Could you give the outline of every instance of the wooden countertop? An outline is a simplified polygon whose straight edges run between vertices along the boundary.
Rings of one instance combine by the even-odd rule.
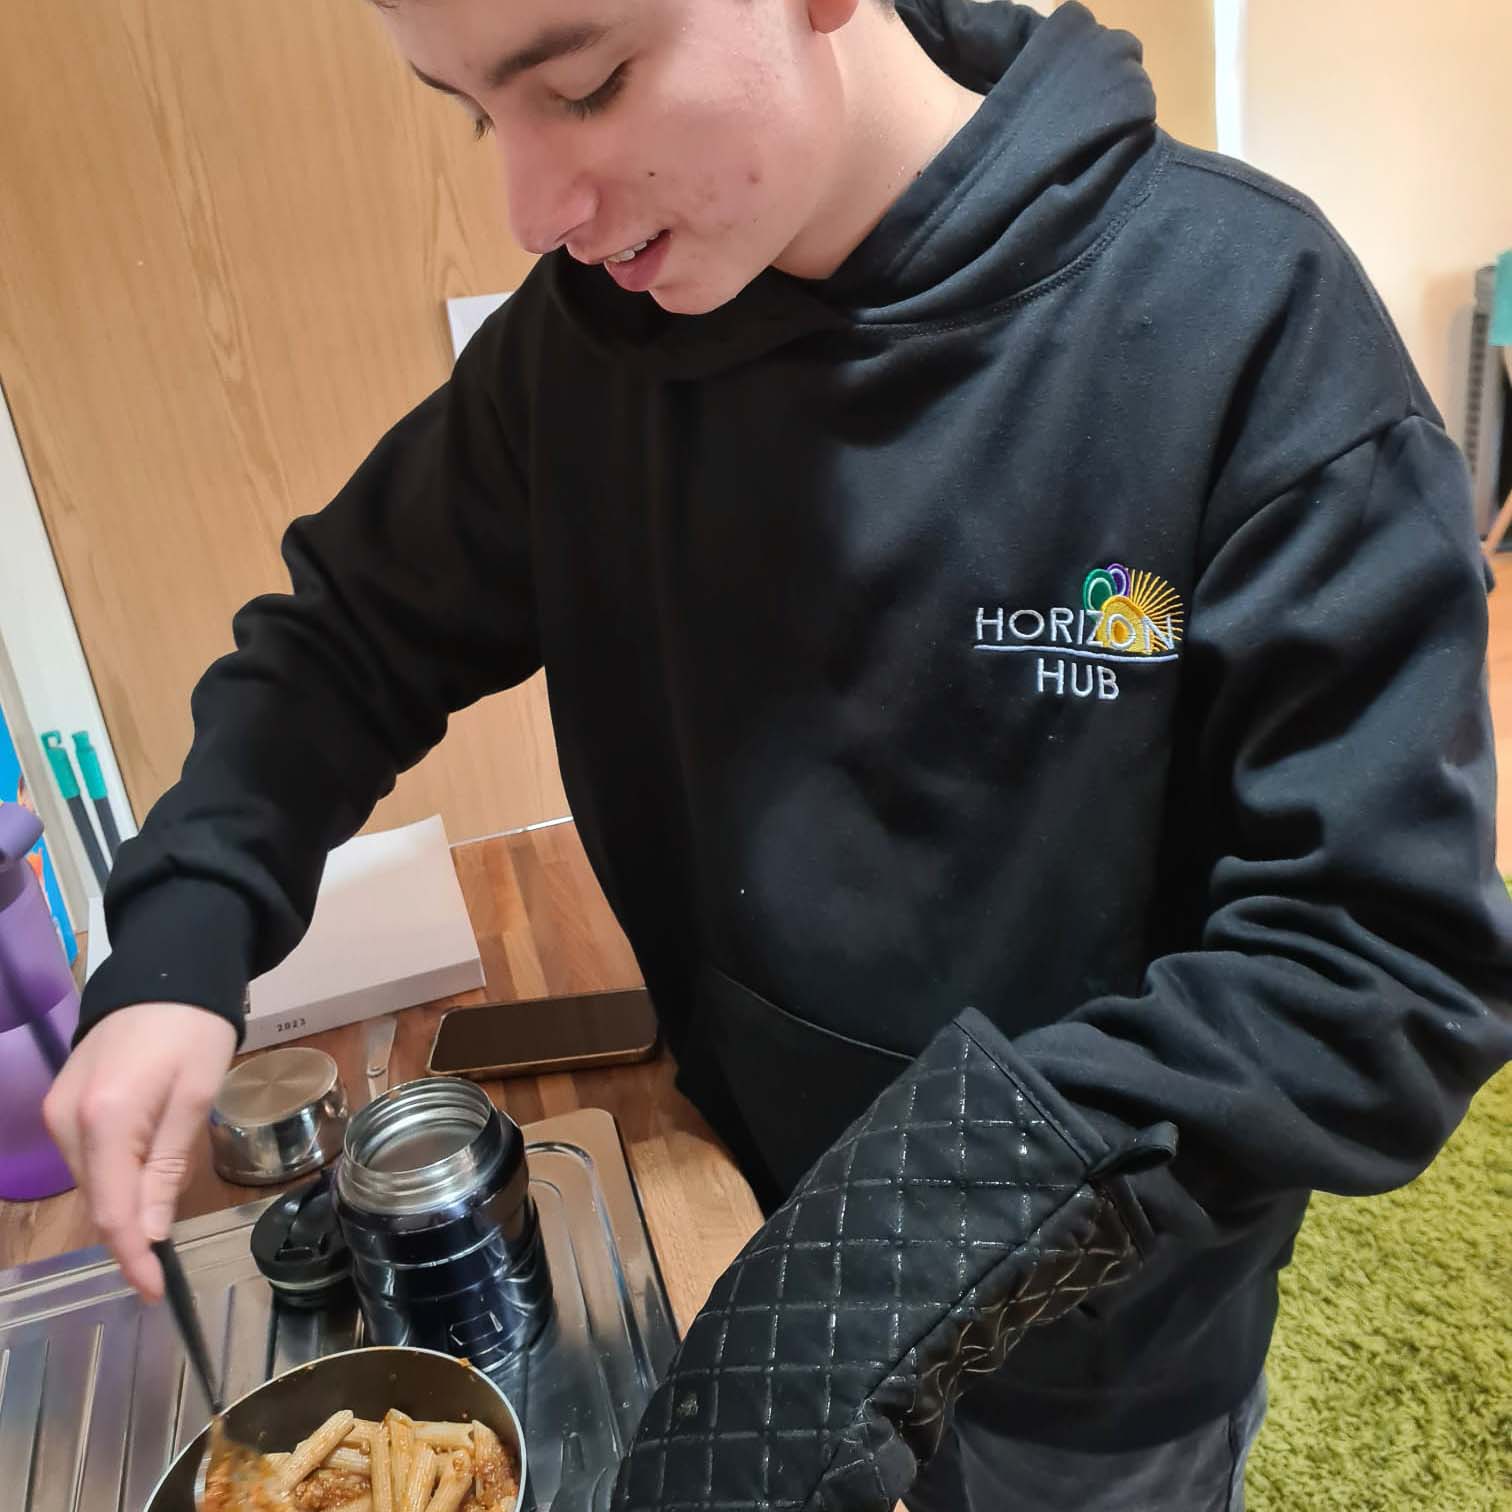
[[[437,1020],[445,1007],[496,999],[516,999],[639,986],[637,964],[592,875],[573,824],[568,823],[459,846],[453,854],[485,968],[486,988],[400,1014],[390,1069],[391,1085],[422,1073]],[[759,1209],[746,1183],[695,1109],[673,1089],[673,1060],[664,1052],[648,1063],[626,1067],[486,1083],[493,1101],[521,1124],[587,1107],[606,1108],[617,1120],[679,1329],[685,1330],[716,1279],[760,1222]],[[0,1269],[99,1243],[79,1194],[71,1192],[35,1203],[0,1203]],[[237,1187],[219,1180],[210,1166],[206,1140],[180,1204],[179,1215],[186,1218],[246,1203],[275,1189]],[[307,1037],[303,1042],[334,1056],[351,1098],[366,1097],[361,1024]]]

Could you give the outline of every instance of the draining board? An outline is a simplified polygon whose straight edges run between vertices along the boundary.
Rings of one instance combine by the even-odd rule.
[[[208,1421],[209,1408],[187,1365],[165,1308],[143,1308],[104,1251],[98,1247],[0,1273],[0,1504],[9,1512],[140,1512],[170,1461]],[[676,1343],[671,1316],[613,1118],[600,1110],[583,1110],[525,1127],[531,1182],[553,1280],[556,1315],[529,1353],[494,1374],[523,1421],[529,1465],[528,1507],[547,1508],[560,1480],[562,1434],[576,1431],[588,1465],[610,1464],[622,1454]],[[270,1198],[179,1224],[173,1232],[213,1348],[228,1402],[285,1369],[365,1342],[356,1309],[307,1314],[277,1306],[249,1251],[250,1230]]]

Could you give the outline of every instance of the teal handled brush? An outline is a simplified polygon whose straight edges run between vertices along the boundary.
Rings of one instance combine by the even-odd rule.
[[[77,731],[73,736],[77,765],[82,776],[85,789],[94,806],[109,858],[113,862],[119,850],[121,841],[109,800],[106,783],[98,756],[87,733]]]
[[[108,878],[109,866],[102,853],[79,788],[68,752],[60,732],[50,731],[42,734],[40,738],[60,791],[68,806],[92,870],[100,886],[104,887]]]

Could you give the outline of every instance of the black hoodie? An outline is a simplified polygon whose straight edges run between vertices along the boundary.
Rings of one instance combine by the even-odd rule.
[[[237,652],[211,669],[195,694],[196,739],[183,774],[121,857],[107,899],[114,953],[88,987],[85,1022],[143,998],[188,1000],[237,1021],[245,981],[293,948],[310,915],[324,855],[443,733],[449,713],[546,665],[563,774],[585,846],[646,974],[691,1097],[708,1113],[769,1206],[940,1026],[974,1004],[1026,1064],[1117,1142],[1162,1119],[1180,1130],[1177,1160],[1135,1182],[1161,1242],[1136,1282],[1028,1337],[981,1399],[1023,1436],[1105,1446],[1170,1437],[1229,1408],[1262,1368],[1284,1264],[1311,1192],[1380,1193],[1421,1173],[1509,1050],[1510,908],[1494,866],[1494,757],[1483,679],[1487,607],[1463,464],[1358,264],[1312,204],[1241,164],[1182,146],[1159,131],[1137,43],[1068,3],[1047,20],[1011,5],[912,0],[902,15],[933,57],[987,100],[831,280],[810,285],[770,272],[713,315],[675,318],[560,253],[547,257],[466,350],[451,381],[395,426],[328,509],[293,526],[284,545],[295,593],[256,601],[236,618]]]

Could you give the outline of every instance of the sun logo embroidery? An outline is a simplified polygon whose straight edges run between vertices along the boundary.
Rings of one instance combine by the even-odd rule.
[[[1183,615],[1181,598],[1167,582],[1153,573],[1130,570],[1116,562],[1088,573],[1083,584],[1083,605],[1085,612],[1098,616],[1091,640],[1112,652],[1130,656],[1153,656],[1173,652],[1182,637]]]

